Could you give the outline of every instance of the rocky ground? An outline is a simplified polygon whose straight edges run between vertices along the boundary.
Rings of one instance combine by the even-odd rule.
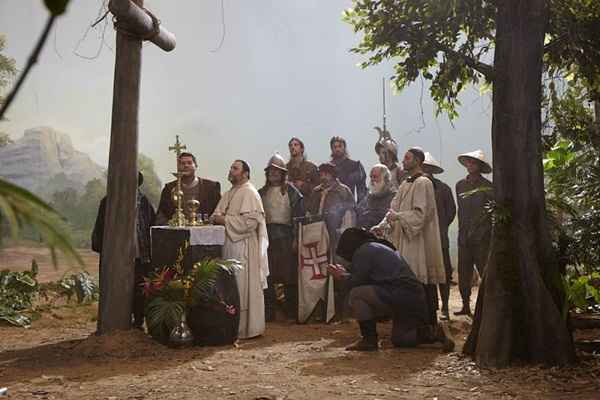
[[[66,305],[47,312],[29,330],[0,326],[0,387],[8,387],[8,398],[23,399],[318,399],[527,399],[600,399],[600,358],[582,354],[579,364],[565,368],[515,367],[502,370],[479,369],[467,358],[461,356],[460,349],[470,326],[469,318],[454,318],[448,326],[458,344],[456,353],[444,354],[435,346],[426,346],[414,349],[394,349],[389,342],[390,323],[380,324],[383,350],[377,353],[349,353],[343,349],[357,337],[357,327],[354,322],[334,325],[297,325],[286,322],[268,323],[266,335],[258,339],[242,341],[236,346],[181,349],[170,349],[154,342],[143,333],[136,330],[100,337],[94,335],[96,306],[70,306]],[[61,272],[53,270],[50,264],[41,261],[41,276],[54,276]],[[453,288],[452,307],[458,309],[458,295]],[[85,259],[94,266],[93,255]]]

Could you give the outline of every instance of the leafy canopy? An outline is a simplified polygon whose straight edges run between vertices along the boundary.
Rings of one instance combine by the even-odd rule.
[[[495,38],[495,21],[497,10],[497,0],[353,0],[353,6],[344,13],[343,19],[352,25],[355,31],[362,34],[362,40],[352,51],[369,57],[360,65],[365,68],[391,58],[395,61],[393,82],[400,91],[419,78],[430,81],[430,95],[438,106],[437,114],[444,112],[452,119],[457,117],[458,95],[468,85],[489,84],[494,82],[493,53]],[[596,38],[600,19],[600,2],[593,0],[548,0],[549,18],[545,50],[547,71],[557,74],[574,71],[584,75],[595,87],[599,87],[600,77],[600,44]]]

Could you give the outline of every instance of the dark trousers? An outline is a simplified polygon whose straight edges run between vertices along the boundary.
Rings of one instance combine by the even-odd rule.
[[[297,320],[298,316],[298,286],[293,284],[283,284],[283,288],[285,300],[285,310],[286,314],[289,319]],[[268,283],[268,288],[263,290],[265,302],[265,317],[267,321],[274,321],[276,316],[276,311],[278,300],[275,285],[270,275],[267,279]]]
[[[428,320],[432,317],[427,314],[427,296],[424,290],[416,293],[413,299],[413,303],[419,303],[421,307],[416,307],[417,311],[413,310],[409,312],[405,308],[396,312],[390,306],[383,302],[377,294],[377,290],[375,286],[371,285],[365,285],[352,288],[349,293],[348,300],[348,304],[353,317],[359,322],[376,321],[381,319],[392,318],[392,328],[391,341],[396,346],[415,346],[420,343],[425,343],[429,341],[429,338],[424,336],[423,332],[430,333],[433,328]],[[427,285],[433,287],[434,290],[436,285]]]
[[[143,263],[140,258],[136,258],[135,263],[134,278],[133,303],[133,323],[134,327],[142,327],[144,322],[145,297],[143,291],[144,278],[148,276],[151,270],[151,266],[150,263]]]
[[[444,266],[446,277],[446,284],[439,284],[439,289],[440,295],[442,302],[442,309],[447,311],[448,307],[450,286],[452,279],[452,274],[453,270],[450,255],[449,248],[442,248],[443,258],[444,262]]]
[[[458,252],[458,260],[459,288],[463,304],[467,307],[470,303],[471,290],[473,277],[474,266],[476,267],[480,276],[483,276],[487,262],[489,246],[489,241],[483,241],[485,242],[473,243],[468,243],[463,245],[459,245]]]

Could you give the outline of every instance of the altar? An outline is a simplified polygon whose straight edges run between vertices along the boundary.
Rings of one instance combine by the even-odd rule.
[[[179,250],[184,248],[186,241],[188,246],[183,255],[183,267],[185,271],[189,271],[194,264],[204,259],[216,258],[217,259],[222,257],[222,247],[225,241],[225,227],[218,225],[203,225],[199,226],[184,226],[180,227],[164,226],[153,226],[151,229],[151,252],[152,266],[155,271],[165,266],[169,266],[174,265],[179,254]]]
[[[220,269],[214,284],[214,300],[186,307],[187,323],[193,334],[194,343],[200,345],[224,345],[234,343],[237,338],[239,325],[239,312],[240,302],[238,289],[234,273],[229,273],[224,269]],[[206,259],[222,259],[222,248],[225,241],[225,227],[218,225],[202,225],[200,226],[183,226],[179,227],[165,226],[152,226],[151,233],[152,265],[155,271],[175,264],[180,250],[185,248],[183,256],[183,274],[190,272],[195,264]],[[184,248],[187,241],[188,247]]]

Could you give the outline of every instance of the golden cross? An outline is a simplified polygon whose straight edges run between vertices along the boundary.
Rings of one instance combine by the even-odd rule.
[[[169,146],[169,151],[174,151],[176,152],[177,158],[179,158],[182,152],[182,150],[187,150],[186,145],[182,145],[179,140],[179,135],[176,135],[176,142],[174,146]]]

